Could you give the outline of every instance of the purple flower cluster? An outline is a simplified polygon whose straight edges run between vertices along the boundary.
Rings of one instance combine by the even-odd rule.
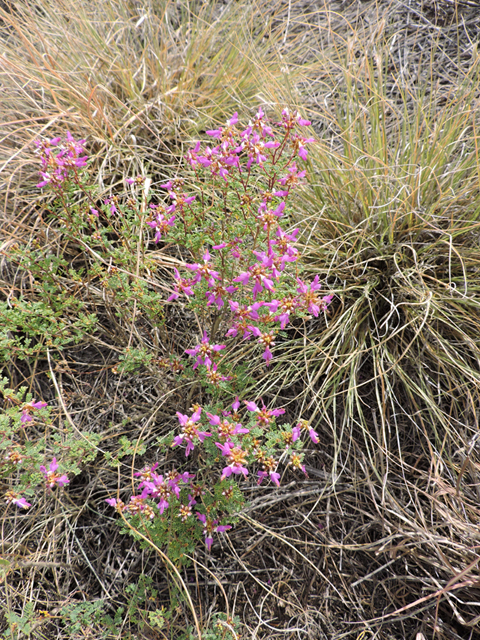
[[[223,411],[222,416],[206,412],[210,427],[216,428],[216,434],[201,430],[200,425],[202,410],[198,405],[190,418],[177,411],[177,416],[182,427],[182,433],[173,439],[172,447],[186,444],[186,457],[192,452],[197,444],[203,443],[206,437],[217,437],[220,441],[214,443],[227,460],[227,465],[222,469],[221,481],[233,475],[242,475],[245,479],[249,474],[247,466],[251,461],[256,460],[260,462],[263,470],[258,471],[259,483],[268,476],[278,486],[280,476],[276,471],[278,463],[273,461],[273,457],[266,457],[262,449],[258,447],[258,441],[253,445],[251,438],[245,438],[251,431],[239,422],[240,399],[237,397],[231,406],[233,411]],[[284,408],[268,409],[263,403],[261,409],[255,402],[245,401],[246,410],[254,414],[255,424],[266,432],[274,423],[275,418],[285,413]],[[284,433],[287,453],[290,447],[300,436],[302,428],[307,429],[313,442],[318,443],[317,433],[310,427],[306,421],[301,421],[293,429]],[[289,463],[306,473],[300,458],[292,455]]]
[[[302,128],[311,124],[296,111],[283,110],[280,122],[271,124],[260,107],[246,127],[240,128],[237,112],[224,125],[206,132],[212,142],[204,145],[199,141],[186,153],[186,161],[196,178],[196,194],[189,193],[183,177],[175,177],[160,186],[166,191],[162,203],[150,203],[146,223],[152,230],[154,242],[176,242],[190,251],[191,260],[174,269],[174,285],[167,302],[187,299],[203,310],[197,317],[212,319],[211,327],[184,353],[192,359],[191,373],[213,386],[212,397],[218,398],[222,389],[231,393],[241,377],[229,368],[227,344],[217,344],[216,335],[224,335],[218,342],[253,340],[260,347],[266,366],[271,365],[280,331],[285,330],[294,317],[317,316],[326,311],[333,298],[332,294],[322,295],[318,274],[310,281],[299,278],[297,241],[299,229],[288,229],[288,200],[292,192],[305,182],[306,172],[300,164],[308,158],[308,147],[315,139],[302,134]],[[279,467],[283,461],[306,474],[301,447],[302,434],[307,433],[313,443],[319,443],[318,433],[303,419],[294,426],[277,424],[275,420],[286,413],[284,408],[269,408],[262,402],[242,401],[237,397],[228,410],[216,404],[203,408],[197,403],[186,413],[176,412],[180,430],[172,437],[171,446],[182,448],[186,457],[203,460],[202,448],[207,452],[208,468],[221,462],[221,480],[251,477],[251,465],[256,465],[258,485],[266,479],[279,487],[281,478]],[[231,525],[223,525],[219,514],[226,504],[213,489],[194,483],[195,475],[174,470],[167,474],[159,474],[157,463],[134,474],[139,479],[138,492],[126,503],[111,497],[106,502],[121,514],[140,515],[148,522],[167,513],[185,523],[201,524],[207,548],[211,549],[214,533],[227,531]],[[42,166],[40,187],[49,186],[60,195],[68,179],[79,185],[79,170],[86,166],[85,140],[76,141],[68,131],[66,140],[55,138],[36,143]],[[50,465],[39,467],[48,488],[64,487],[70,480],[60,473],[54,457]],[[103,201],[106,214],[121,216],[125,210],[115,194]],[[33,420],[32,412],[47,405],[41,402],[31,402],[22,408],[21,422],[24,426]],[[30,506],[18,493],[8,492],[6,501],[22,508]],[[94,200],[89,196],[89,223],[96,226],[99,216]],[[134,189],[146,183],[142,175],[125,181]],[[226,501],[234,495],[233,488],[221,486]],[[177,371],[185,371],[183,363],[176,363]]]
[[[185,353],[191,356],[197,356],[196,361],[192,368],[195,369],[200,365],[210,366],[212,363],[211,357],[226,347],[223,345],[211,345],[210,346],[206,330],[203,335],[201,343],[194,348],[185,350]]]
[[[194,484],[195,475],[187,472],[181,473],[174,469],[165,475],[157,474],[158,462],[150,467],[146,467],[141,471],[134,474],[140,481],[138,486],[139,494],[131,496],[127,505],[117,498],[106,499],[107,504],[115,508],[118,512],[133,515],[141,514],[149,520],[153,520],[157,514],[162,515],[174,502],[176,510],[176,516],[185,522],[195,515],[204,526],[205,543],[210,551],[213,540],[212,533],[217,532],[224,532],[232,527],[228,525],[219,525],[219,521],[213,519],[208,515],[208,509],[200,504],[194,513],[194,509],[198,503],[197,499],[203,495],[203,489],[198,485]],[[156,502],[157,513],[152,507],[149,501]],[[207,513],[203,513],[204,509]]]
[[[277,141],[275,131],[267,122],[261,107],[245,129],[238,130],[238,113],[227,120],[226,125],[206,132],[217,141],[219,145],[202,148],[200,141],[187,154],[187,160],[198,176],[205,170],[214,182],[218,177],[226,190],[236,175],[245,191],[238,196],[245,216],[250,216],[247,228],[251,228],[254,239],[253,246],[249,247],[246,239],[223,232],[220,243],[212,237],[211,249],[205,248],[199,261],[183,265],[192,276],[181,275],[178,269],[174,269],[175,286],[168,300],[172,302],[184,295],[187,299],[197,297],[197,289],[206,301],[206,306],[214,306],[225,315],[224,310],[230,308],[232,313],[226,333],[227,337],[255,338],[263,350],[263,358],[268,367],[273,358],[272,349],[278,329],[285,329],[291,318],[298,313],[310,313],[316,316],[327,309],[333,295],[320,296],[318,276],[310,283],[297,279],[296,294],[277,295],[277,290],[282,282],[287,265],[297,261],[299,253],[295,245],[299,230],[285,231],[281,225],[286,209],[286,201],[291,191],[300,185],[306,173],[298,169],[295,158],[306,159],[306,146],[314,140],[299,134],[295,129],[311,124],[295,111],[283,110],[281,122],[277,123],[284,138]],[[174,212],[179,214],[186,229],[188,225],[185,207],[192,207],[196,197],[187,195],[183,178],[176,178],[163,185],[172,203],[167,209],[161,205],[157,220],[148,224],[157,230],[155,241],[174,228],[175,216],[167,217]],[[194,369],[203,364],[209,371],[208,379],[218,384],[219,375],[212,375],[213,364],[210,356],[202,357],[202,350],[205,346],[205,334],[201,344],[194,349],[187,350],[187,354],[197,356]],[[250,185],[254,169],[265,179],[267,188],[263,189]],[[249,297],[254,304],[245,305],[240,302]]]
[[[305,160],[307,155],[306,145],[314,140],[299,134],[296,129],[311,124],[295,111],[283,110],[281,122],[277,123],[284,138],[277,141],[274,128],[268,125],[261,107],[246,128],[239,131],[237,112],[223,126],[205,133],[219,142],[216,146],[202,146],[199,141],[187,154],[187,161],[197,174],[207,171],[206,182],[220,180],[218,190],[226,190],[236,175],[244,189],[239,198],[254,239],[253,244],[244,237],[239,237],[235,225],[231,226],[231,236],[223,232],[219,243],[213,235],[211,245],[201,253],[201,260],[183,265],[192,276],[184,277],[175,269],[175,287],[169,301],[177,300],[182,295],[189,298],[205,296],[207,308],[213,304],[227,322],[226,338],[256,339],[263,351],[263,358],[268,366],[271,362],[278,328],[285,329],[293,316],[301,313],[316,316],[326,310],[332,299],[332,294],[321,296],[318,275],[310,283],[297,277],[287,294],[276,295],[286,277],[286,266],[298,260],[299,252],[295,245],[299,230],[285,231],[281,226],[286,214],[286,201],[291,191],[301,185],[307,172],[298,168],[295,157]],[[210,426],[216,427],[220,441],[215,444],[227,461],[221,476],[222,480],[233,474],[247,477],[247,464],[255,458],[260,464],[259,482],[268,477],[278,485],[277,461],[244,438],[250,431],[237,421],[229,421],[227,411],[223,417],[206,412]],[[206,330],[199,344],[184,352],[195,359],[192,369],[205,371],[206,379],[218,386],[219,382],[229,380],[231,376],[222,376],[213,361],[226,348],[226,344],[211,344]],[[211,434],[201,426],[201,408],[197,405],[191,417],[177,412],[182,432],[174,438],[172,446],[185,446],[186,457]],[[185,227],[189,224],[184,212],[196,199],[185,192],[185,180],[177,178],[163,185],[172,201],[168,214],[179,211],[177,203],[182,203],[181,217]],[[254,414],[256,425],[266,431],[273,425],[274,419],[284,413],[284,409],[268,409],[264,404],[261,408],[254,402],[245,402],[247,410]],[[303,422],[284,434],[286,449],[299,439]],[[249,181],[255,170],[263,175],[267,188],[251,187]],[[292,453],[289,463],[305,472],[300,455]],[[317,433],[309,428],[310,440],[318,442]],[[238,398],[232,407],[237,418],[239,405]],[[286,153],[289,158],[282,164],[280,160]],[[163,230],[169,231],[163,218]],[[174,227],[171,218],[167,225]]]
[[[152,228],[156,230],[154,239],[158,243],[164,234],[165,236],[174,225],[176,217],[175,215],[170,216],[175,210],[175,204],[170,205],[168,208],[161,205],[150,204],[150,208],[155,212],[155,219],[146,223]]]
[[[51,139],[34,141],[43,167],[40,173],[42,180],[37,185],[38,189],[49,185],[54,188],[60,188],[67,179],[73,173],[76,177],[78,169],[82,168],[86,165],[87,157],[84,147],[85,140],[80,140],[76,141],[69,131],[67,133],[66,140],[62,141],[62,137],[56,137]]]
[[[196,406],[190,417],[177,411],[177,416],[183,432],[174,438],[172,446],[186,445],[185,455],[189,456],[192,451],[209,436],[219,440],[214,443],[226,461],[221,476],[222,481],[234,475],[246,478],[249,474],[248,465],[256,460],[262,468],[257,472],[258,485],[266,478],[279,487],[281,476],[277,469],[279,462],[272,456],[266,455],[260,446],[258,440],[249,436],[251,430],[241,424],[239,412],[241,404],[238,396],[231,405],[231,410],[225,410],[220,413],[204,412],[212,433],[208,432],[201,427],[202,407]],[[132,496],[127,504],[115,498],[110,498],[105,501],[119,512],[132,515],[140,514],[148,520],[164,515],[166,509],[173,508],[173,514],[184,522],[195,522],[195,515],[198,521],[202,523],[206,546],[210,550],[215,532],[224,532],[232,527],[228,525],[219,525],[219,519],[212,515],[212,508],[201,500],[205,492],[203,486],[194,483],[195,475],[187,472],[181,473],[174,470],[166,475],[157,473],[159,462],[134,474],[140,481],[138,487],[139,493]],[[272,426],[276,417],[284,414],[284,408],[268,409],[263,403],[261,408],[254,402],[244,402],[246,409],[255,415],[255,424],[266,431]],[[305,421],[301,421],[296,427],[283,434],[287,453],[291,445],[300,437],[300,429],[309,427]],[[301,470],[306,474],[300,455],[295,452],[290,455],[290,465]],[[315,442],[315,432],[311,429],[309,434]],[[231,487],[222,492],[226,495],[232,492]],[[152,506],[151,501],[156,503],[157,511]]]
[[[171,446],[177,446],[186,442],[186,451],[185,455],[188,456],[194,450],[196,442],[203,442],[205,438],[210,436],[211,434],[199,430],[196,424],[200,418],[201,413],[201,409],[199,406],[190,417],[179,412],[177,412],[177,416],[182,427],[182,433],[174,438],[173,445]]]
[[[67,475],[57,473],[59,466],[55,457],[54,457],[48,466],[40,465],[39,470],[44,477],[45,486],[50,490],[57,486],[63,487],[70,482]],[[25,427],[34,420],[32,413],[47,406],[46,402],[33,400],[21,406],[21,412],[20,421],[23,427]],[[8,506],[12,504],[20,508],[25,509],[31,506],[21,494],[13,490],[6,491],[4,498]],[[24,460],[24,456],[16,449],[17,445],[13,445],[13,447],[4,454],[4,461],[9,464],[16,466],[21,465]]]

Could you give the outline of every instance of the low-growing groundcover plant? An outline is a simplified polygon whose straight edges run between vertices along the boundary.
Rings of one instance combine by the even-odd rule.
[[[179,460],[180,467],[167,468],[160,460],[132,474],[138,479],[137,492],[125,502],[118,496],[126,491],[119,486],[119,495],[105,500],[120,513],[122,530],[139,539],[141,544],[165,549],[164,557],[171,567],[189,564],[191,555],[202,539],[209,552],[216,536],[232,528],[243,505],[242,482],[270,482],[278,487],[289,468],[307,476],[302,453],[304,439],[318,444],[318,435],[309,421],[298,415],[293,424],[279,421],[286,409],[266,406],[262,399],[243,396],[252,379],[250,367],[231,358],[240,342],[251,341],[253,353],[262,359],[267,372],[283,337],[297,318],[316,317],[326,312],[334,294],[323,292],[318,276],[306,280],[297,264],[299,252],[295,245],[299,229],[288,229],[288,203],[292,192],[305,181],[306,172],[296,164],[307,160],[307,145],[315,140],[301,132],[311,122],[284,108],[280,122],[270,123],[260,107],[246,127],[241,128],[236,113],[223,126],[206,132],[214,144],[198,144],[186,154],[185,178],[182,174],[159,186],[164,191],[154,195],[148,176],[125,179],[133,194],[125,203],[116,194],[101,200],[92,186],[84,140],[75,140],[68,131],[66,137],[36,141],[41,166],[39,188],[48,188],[53,195],[50,215],[73,243],[79,237],[86,251],[97,258],[91,273],[79,273],[79,280],[96,275],[98,264],[124,255],[119,246],[141,237],[144,249],[151,243],[173,245],[185,257],[193,256],[193,261],[176,261],[173,290],[163,304],[185,306],[196,318],[197,343],[180,357],[175,352],[156,361],[163,368],[181,372],[181,381],[190,380],[190,409],[176,412],[178,427],[158,442],[158,458],[168,448],[182,449],[185,461]],[[45,401],[21,403],[21,395],[7,389],[4,397],[16,403],[17,420],[3,436],[5,475],[12,485],[5,495],[6,502],[23,510],[33,507],[22,495],[35,496],[33,478],[38,472],[48,490],[66,487],[70,478],[58,471],[57,457],[67,468],[78,473],[77,463],[90,461],[100,438],[83,435],[91,449],[73,448],[68,439],[36,442],[35,456],[21,440],[17,422],[23,426],[33,421],[32,412],[46,408]],[[153,361],[154,354],[140,353],[136,363],[129,348],[117,368],[123,370]],[[55,455],[49,464],[35,467],[37,458],[50,445]],[[27,358],[38,345],[17,342],[22,357]],[[136,275],[143,273],[145,257],[136,255]],[[228,615],[221,637],[235,633]],[[11,472],[22,462],[22,472],[15,477]]]

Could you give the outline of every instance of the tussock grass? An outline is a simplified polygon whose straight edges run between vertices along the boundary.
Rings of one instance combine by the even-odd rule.
[[[344,524],[340,538],[328,540],[342,548],[345,534],[360,549],[375,530],[374,550],[380,567],[395,564],[396,585],[403,584],[411,596],[393,606],[399,615],[408,612],[411,617],[429,601],[437,619],[450,610],[460,626],[473,629],[479,618],[476,579],[478,568],[478,416],[480,398],[479,197],[479,131],[476,112],[479,96],[479,58],[474,56],[469,69],[448,92],[412,82],[406,86],[389,50],[391,42],[378,40],[374,48],[346,46],[344,66],[332,72],[331,83],[337,87],[324,118],[333,134],[318,146],[310,161],[309,183],[298,206],[298,221],[304,230],[306,269],[321,274],[338,296],[332,315],[325,320],[308,322],[301,338],[286,343],[275,368],[282,383],[276,392],[302,411],[323,434],[327,452],[317,456],[335,484],[351,478],[356,486],[353,512],[376,513],[378,528],[370,521],[355,538]],[[398,554],[409,560],[402,570],[394,561]],[[349,518],[344,494],[337,508]],[[409,585],[413,577],[424,585],[420,592]],[[353,582],[365,588],[364,578]]]
[[[1,181],[5,191],[2,289],[6,297],[17,287],[33,300],[37,291],[28,274],[15,272],[8,259],[12,242],[34,243],[75,263],[81,255],[56,226],[39,219],[31,143],[39,134],[51,137],[67,129],[89,139],[101,187],[108,191],[126,173],[148,172],[156,180],[171,173],[181,148],[214,121],[220,122],[234,110],[244,113],[261,101],[274,113],[279,105],[295,102],[312,120],[319,142],[309,153],[308,182],[292,206],[294,220],[302,229],[305,269],[320,276],[336,295],[329,315],[289,329],[267,378],[259,368],[254,394],[286,406],[288,419],[309,418],[321,437],[320,445],[307,453],[308,479],[299,483],[286,473],[279,492],[257,487],[245,491],[249,501],[239,524],[209,556],[201,548],[181,577],[192,598],[200,626],[207,627],[214,609],[242,614],[245,638],[408,638],[417,634],[444,639],[474,637],[479,618],[479,476],[480,332],[478,58],[474,38],[479,19],[474,9],[448,7],[446,3],[356,2],[307,5],[300,3],[177,3],[151,0],[148,4],[101,1],[42,0],[1,10]],[[58,404],[58,421],[69,417],[80,428],[103,434],[98,457],[69,488],[69,503],[39,502],[36,514],[3,518],[4,555],[19,562],[4,581],[6,607],[33,620],[32,637],[152,637],[156,637],[146,613],[172,602],[185,587],[152,548],[143,549],[119,532],[102,500],[129,484],[141,458],[134,452],[115,469],[106,467],[102,454],[116,452],[120,435],[143,439],[153,462],[157,438],[170,430],[175,410],[192,401],[188,388],[179,387],[152,363],[136,374],[114,374],[120,353],[131,343],[152,353],[172,345],[190,345],[193,317],[168,311],[164,329],[144,318],[135,319],[96,282],[90,282],[82,297],[99,317],[97,331],[79,346],[65,348],[58,364],[40,358],[24,364],[13,360],[4,368],[16,386],[27,383],[34,394]],[[119,632],[107,632],[92,615],[75,630],[63,607],[104,599],[109,613],[133,599],[126,585],[139,583],[141,574],[153,577],[158,597],[141,605],[137,623],[127,610]],[[162,291],[174,261],[162,248],[152,253],[140,273]],[[183,600],[168,623],[165,637],[177,638],[194,618]],[[125,270],[134,275],[143,248],[138,244]],[[236,351],[235,358],[248,357],[248,344]],[[75,282],[63,278],[64,289],[75,291]]]

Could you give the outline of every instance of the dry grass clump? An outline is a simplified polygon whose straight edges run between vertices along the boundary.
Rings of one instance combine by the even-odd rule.
[[[470,637],[480,620],[478,591],[479,485],[478,409],[480,398],[479,212],[479,133],[476,114],[479,98],[479,58],[473,49],[468,63],[438,81],[433,63],[412,79],[393,46],[398,33],[390,35],[388,21],[382,24],[381,37],[369,42],[337,36],[344,45],[345,61],[341,67],[325,68],[326,84],[334,88],[322,108],[325,136],[310,163],[309,184],[297,208],[305,232],[305,268],[321,275],[338,296],[335,311],[326,321],[312,321],[301,337],[285,343],[276,371],[281,383],[277,396],[301,409],[324,434],[324,451],[317,456],[331,483],[341,485],[335,514],[342,517],[327,535],[326,548],[338,548],[345,573],[352,577],[348,596],[359,618],[371,618],[372,632],[381,625],[383,637],[408,637],[416,630],[439,637]],[[372,607],[370,617],[363,606],[368,601]],[[344,490],[345,480],[353,484]]]
[[[59,356],[9,362],[4,369],[14,387],[27,383],[33,394],[57,405],[56,424],[72,422],[78,430],[101,435],[98,457],[72,483],[62,501],[42,500],[30,514],[8,515],[2,520],[5,608],[31,623],[30,631],[0,623],[5,638],[180,638],[188,623],[208,628],[218,610],[241,616],[244,638],[473,639],[480,621],[480,454],[478,414],[480,403],[479,129],[479,59],[474,39],[480,17],[472,2],[337,2],[314,6],[299,2],[258,3],[84,2],[46,0],[2,10],[2,93],[0,99],[4,133],[0,147],[6,193],[2,292],[37,300],[39,283],[12,265],[11,243],[20,241],[90,269],[96,258],[64,238],[62,228],[49,221],[47,203],[39,219],[32,178],[32,140],[40,134],[51,137],[67,128],[90,141],[101,188],[110,188],[126,173],[149,172],[156,180],[169,173],[179,148],[208,124],[260,101],[274,111],[283,102],[296,101],[312,119],[320,141],[308,160],[308,183],[295,201],[294,214],[302,230],[305,269],[320,276],[336,296],[327,318],[312,319],[287,331],[268,377],[259,369],[254,394],[286,407],[289,419],[309,418],[322,439],[307,455],[308,480],[284,476],[280,491],[254,487],[244,491],[249,502],[237,526],[211,552],[198,548],[191,566],[177,574],[152,547],[143,548],[120,532],[103,500],[132,485],[132,471],[155,460],[158,440],[172,428],[175,411],[191,405],[191,388],[177,384],[174,373],[159,368],[159,358],[190,346],[195,318],[167,306],[157,318],[135,289],[135,283],[162,297],[176,259],[164,247],[151,252],[140,267],[141,240],[120,267],[125,279],[117,286],[109,263],[82,289],[64,273],[57,283],[98,315],[97,327],[79,345],[66,345]],[[116,370],[128,346],[152,355],[135,374]],[[114,466],[105,461],[118,454],[121,435],[135,443]],[[148,614],[171,606],[172,615],[161,629]],[[110,629],[95,611],[97,605],[112,616],[125,607]],[[166,468],[178,459],[171,451],[164,461]],[[146,575],[156,592],[143,587]]]

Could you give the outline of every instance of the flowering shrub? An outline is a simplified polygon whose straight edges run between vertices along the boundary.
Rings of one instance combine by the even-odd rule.
[[[321,294],[318,276],[310,282],[303,280],[297,262],[299,253],[295,245],[299,229],[288,230],[288,200],[293,190],[301,185],[306,172],[296,165],[307,158],[307,145],[314,140],[301,134],[301,128],[311,124],[295,111],[283,110],[281,121],[271,125],[260,108],[245,129],[240,128],[236,112],[223,127],[205,132],[214,142],[203,146],[199,141],[186,155],[185,176],[176,176],[161,186],[166,196],[153,203],[148,191],[148,224],[152,233],[151,242],[174,244],[193,258],[174,270],[174,286],[165,303],[180,304],[196,312],[203,325],[197,344],[185,350],[185,359],[169,363],[190,377],[206,401],[194,404],[185,414],[177,410],[178,430],[168,438],[168,446],[184,450],[185,458],[192,457],[196,472],[174,469],[160,473],[158,462],[135,474],[139,481],[136,494],[126,504],[117,497],[106,501],[132,523],[132,528],[147,531],[154,543],[166,544],[171,557],[177,559],[203,537],[209,550],[216,534],[230,529],[243,498],[238,484],[256,475],[257,483],[268,481],[279,487],[285,465],[305,473],[302,449],[304,432],[315,444],[318,434],[299,416],[294,426],[276,421],[286,412],[283,408],[268,408],[261,400],[241,397],[249,379],[245,366],[232,365],[235,346],[244,341],[255,343],[267,368],[275,357],[276,343],[294,317],[317,316],[326,309],[334,296]],[[58,138],[37,144],[42,164],[40,187],[48,186],[56,193],[67,216],[72,209],[68,201],[68,184],[81,189],[89,203],[89,213],[82,227],[90,230],[90,239],[108,248],[103,219],[116,220],[120,226],[129,213],[116,195],[105,199],[100,207],[81,175],[87,161],[82,141],[75,141],[69,133],[64,143]],[[47,483],[65,484],[64,476],[57,476],[55,458],[48,469],[41,467]],[[142,189],[147,178],[140,176],[126,180],[132,189]]]

